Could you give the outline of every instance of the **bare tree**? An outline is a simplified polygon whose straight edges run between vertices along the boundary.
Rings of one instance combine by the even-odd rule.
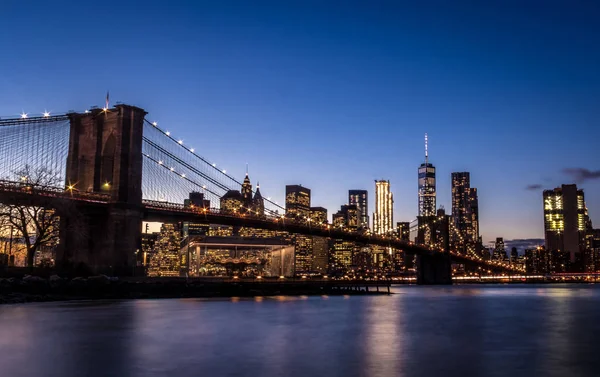
[[[35,254],[43,246],[57,243],[59,235],[59,216],[71,207],[68,202],[52,195],[41,195],[36,197],[36,201],[31,203],[19,203],[4,195],[4,203],[0,204],[0,230],[3,234],[10,228],[14,229],[24,243],[27,254],[27,267],[33,267]],[[36,192],[45,193],[59,190],[62,183],[60,174],[44,167],[33,168],[27,165],[24,168],[14,173],[17,186],[28,192],[35,195]]]

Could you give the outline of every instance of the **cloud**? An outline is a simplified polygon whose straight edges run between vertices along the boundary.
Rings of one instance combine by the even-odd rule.
[[[542,185],[540,184],[531,184],[527,186],[526,185],[526,190],[532,190],[532,191],[541,189],[542,187]]]
[[[563,173],[569,176],[574,179],[576,183],[582,183],[589,180],[600,179],[600,170],[593,171],[583,168],[567,168],[563,169]]]

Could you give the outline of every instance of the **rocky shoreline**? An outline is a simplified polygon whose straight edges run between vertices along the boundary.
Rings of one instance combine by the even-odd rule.
[[[389,285],[383,284],[376,286],[353,282],[321,281],[305,281],[293,280],[284,282],[275,280],[268,281],[244,280],[240,281],[174,278],[119,278],[102,275],[86,277],[64,278],[54,274],[48,278],[27,275],[22,278],[0,278],[0,304],[9,304],[33,302],[107,299],[189,298],[273,296],[282,295],[347,295],[388,294]]]

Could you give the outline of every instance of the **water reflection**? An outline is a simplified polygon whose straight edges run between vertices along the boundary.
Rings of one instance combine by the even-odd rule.
[[[595,354],[595,335],[600,333],[600,288],[585,286],[459,287],[399,287],[393,296],[356,296],[266,297],[205,300],[200,299],[31,304],[0,307],[0,362],[3,376],[126,376],[274,376],[447,376],[596,376],[600,363]]]

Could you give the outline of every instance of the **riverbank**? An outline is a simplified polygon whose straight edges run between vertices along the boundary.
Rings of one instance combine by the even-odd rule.
[[[288,295],[351,295],[390,294],[390,282],[285,279],[254,279],[250,280],[220,279],[154,278],[119,278],[102,275],[84,278],[80,277],[69,279],[54,275],[47,278],[28,275],[22,278],[0,279],[0,304],[54,301],[107,299],[191,298],[242,297]]]

